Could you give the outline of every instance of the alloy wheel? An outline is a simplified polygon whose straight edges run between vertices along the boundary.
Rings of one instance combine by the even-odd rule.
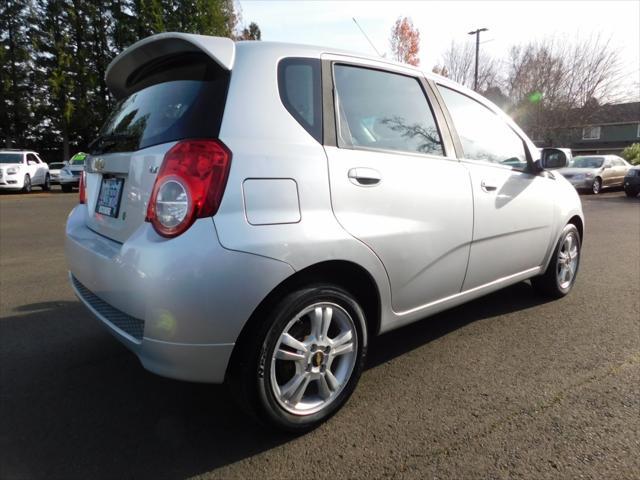
[[[574,233],[569,233],[564,239],[558,254],[557,267],[556,272],[558,284],[562,289],[568,288],[573,280],[577,269],[579,253],[577,240]]]
[[[349,313],[339,305],[327,302],[321,302],[308,306],[298,313],[286,326],[280,335],[272,355],[270,368],[271,386],[275,398],[279,405],[288,412],[295,415],[310,415],[323,409],[333,402],[348,383],[357,360],[358,344],[357,332],[354,321]]]

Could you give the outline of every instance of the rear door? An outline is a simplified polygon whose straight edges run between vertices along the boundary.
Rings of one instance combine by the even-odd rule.
[[[473,242],[471,249],[467,274],[463,289],[468,290],[514,274],[521,273],[541,265],[548,250],[554,217],[554,191],[551,177],[531,173],[531,160],[526,143],[509,122],[481,102],[455,89],[439,85],[438,90],[451,117],[463,151],[462,160],[471,175],[474,206]]]
[[[131,93],[119,101],[90,148],[90,153],[85,162],[88,217],[88,226],[95,231],[118,242],[123,242],[144,222],[148,203],[157,172],[167,151],[178,141],[191,138],[218,138],[230,73],[203,53],[183,53],[130,66],[131,78],[127,84]]]
[[[604,157],[603,166],[601,174],[602,180],[602,185],[609,187],[615,185],[617,180],[617,174],[615,166],[611,158],[607,157]]]
[[[448,133],[442,131],[436,119],[440,112],[433,109],[428,97],[428,86],[413,70],[398,68],[336,56],[324,57],[323,71],[329,68],[332,85],[336,127],[335,145],[325,143],[329,166],[332,205],[338,221],[348,232],[371,248],[384,264],[390,280],[393,309],[399,313],[410,311],[430,302],[459,292],[463,283],[472,233],[473,207],[468,173],[455,157]]]
[[[624,177],[628,171],[628,167],[626,163],[623,159],[614,157],[612,161],[616,176],[615,185],[619,186],[623,185]]]

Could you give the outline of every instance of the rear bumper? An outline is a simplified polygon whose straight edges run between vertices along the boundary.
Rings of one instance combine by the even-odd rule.
[[[223,381],[229,359],[238,336],[254,309],[273,288],[293,272],[289,264],[259,256],[226,250],[219,244],[212,219],[200,219],[183,235],[170,240],[159,237],[148,223],[143,223],[125,244],[114,242],[90,230],[86,225],[87,208],[79,204],[70,214],[67,224],[65,249],[70,272],[71,284],[77,296],[109,332],[137,355],[146,369],[163,376],[190,381],[219,383]]]
[[[79,177],[65,177],[62,176],[58,177],[57,182],[61,185],[66,185],[79,186]]]

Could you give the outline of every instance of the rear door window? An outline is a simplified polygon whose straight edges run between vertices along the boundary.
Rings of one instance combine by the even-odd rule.
[[[280,98],[286,109],[307,132],[319,142],[322,141],[321,77],[320,59],[298,58],[285,58],[278,64],[278,78]]]
[[[203,54],[176,59],[166,59],[149,67],[133,74],[133,93],[119,102],[117,104],[101,130],[99,136],[90,146],[91,154],[113,152],[134,151],[155,145],[187,138],[214,138],[218,136],[226,97],[229,75]]]
[[[338,146],[350,148],[367,148],[444,156],[444,149],[435,119],[425,94],[417,78],[368,68],[336,64],[334,68],[334,78],[337,98],[336,107],[338,122]]]

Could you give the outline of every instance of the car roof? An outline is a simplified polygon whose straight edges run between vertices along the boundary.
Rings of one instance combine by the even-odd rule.
[[[37,154],[37,152],[31,150],[13,149],[0,149],[0,153],[30,153]]]
[[[291,54],[291,50],[302,51],[307,52],[310,57],[319,57],[324,54],[331,54],[348,56],[385,64],[415,71],[415,72],[435,81],[446,83],[450,83],[458,88],[463,86],[459,84],[432,72],[426,71],[421,68],[404,63],[398,62],[384,57],[348,50],[323,46],[284,42],[266,41],[257,41],[250,40],[246,41],[237,41],[236,46],[238,50],[251,49],[260,49],[269,50],[278,55],[286,56]]]

